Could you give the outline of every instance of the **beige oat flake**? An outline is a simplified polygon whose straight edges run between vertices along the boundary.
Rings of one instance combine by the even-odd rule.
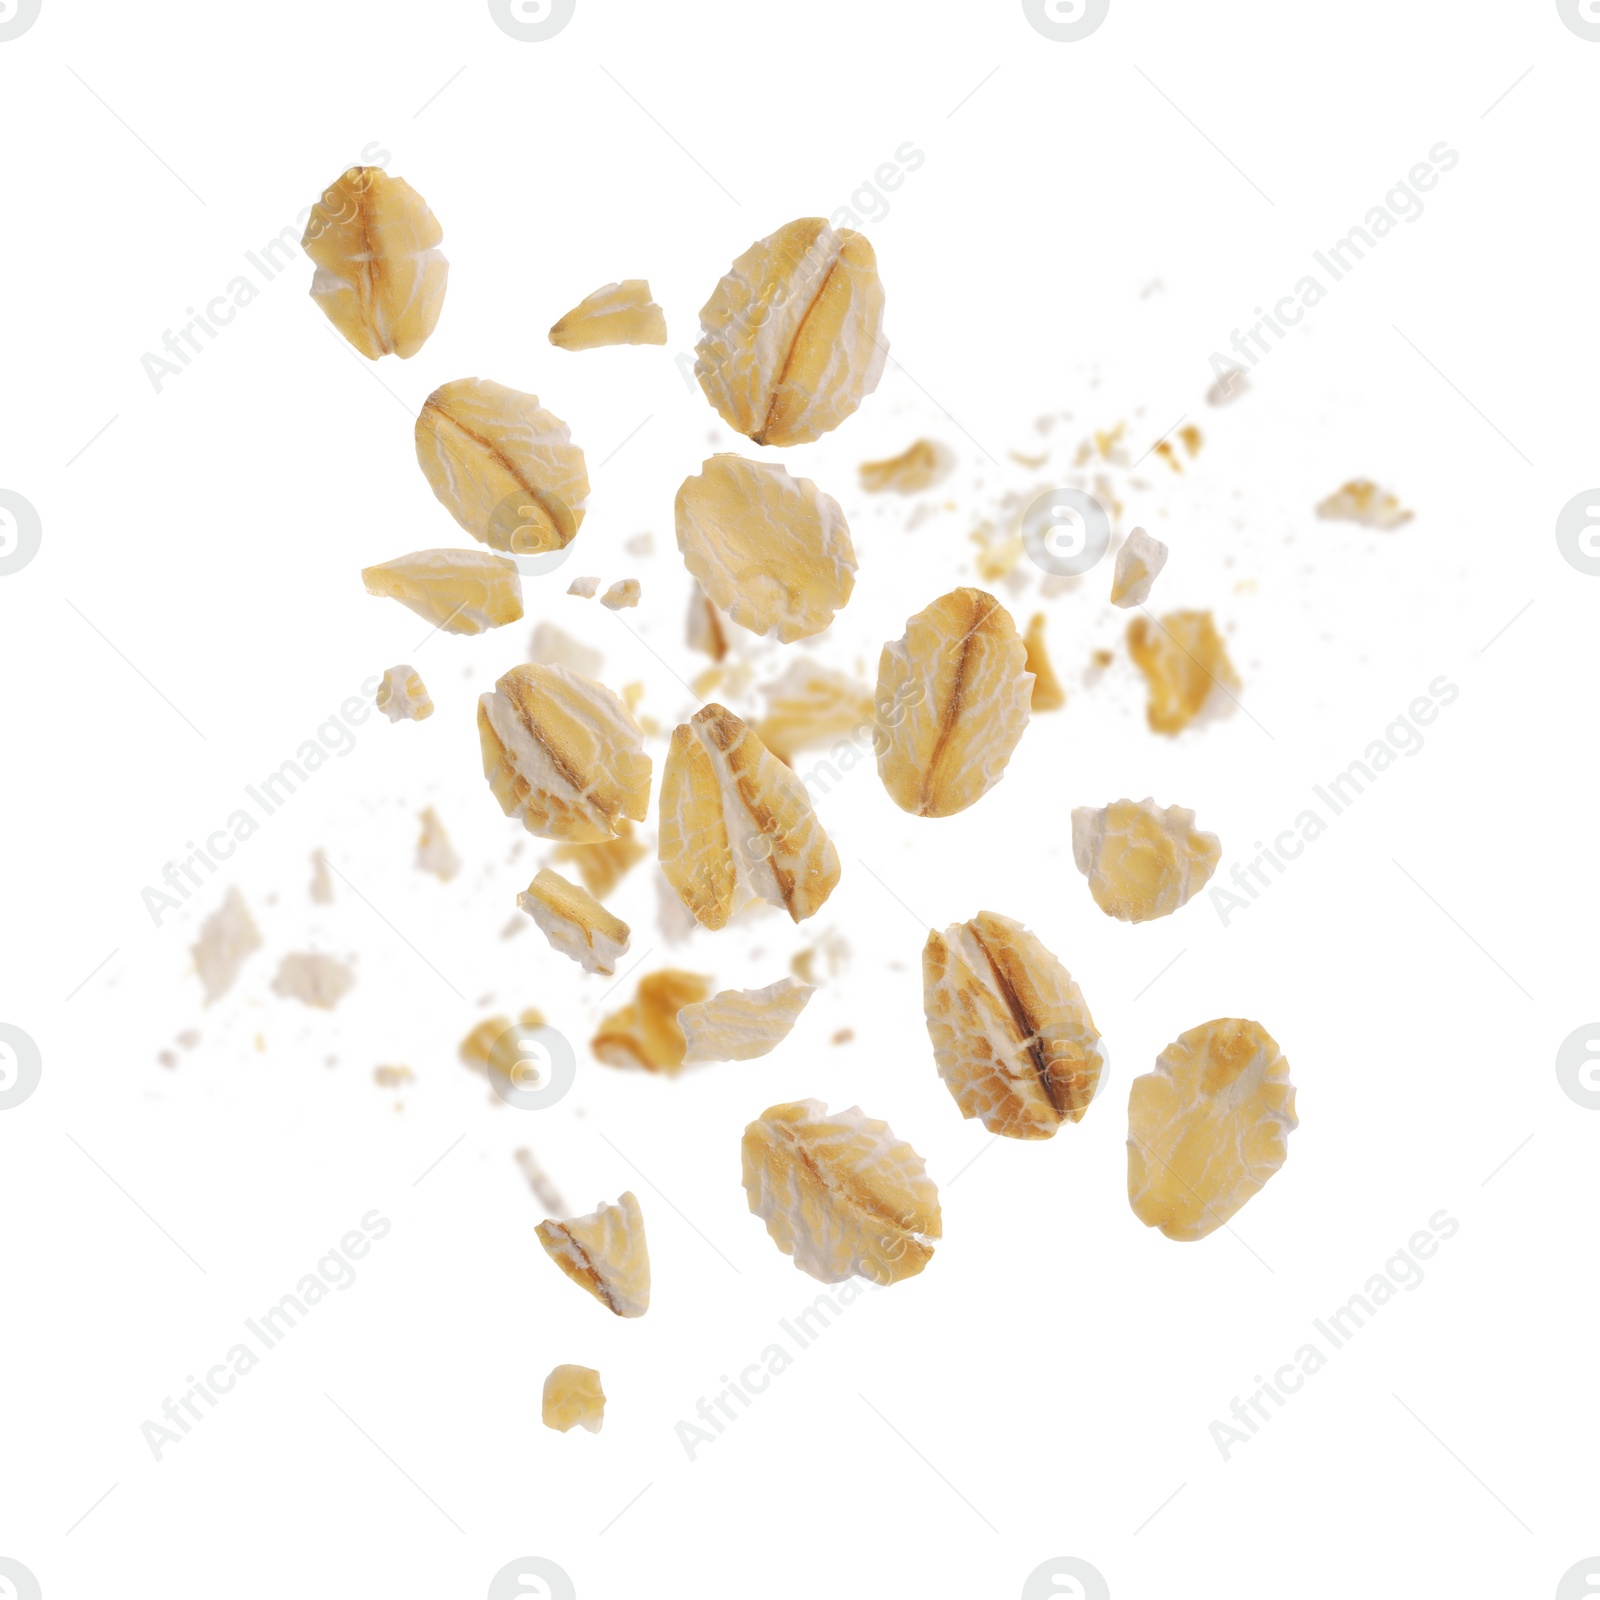
[[[514,561],[484,552],[454,549],[424,550],[362,570],[362,578],[368,594],[395,599],[444,632],[473,636],[520,619],[523,613],[520,579]]]
[[[816,989],[790,976],[759,990],[723,990],[707,1000],[680,1008],[676,1019],[686,1038],[685,1065],[714,1061],[745,1061],[770,1054],[789,1034]]]
[[[631,578],[614,582],[601,598],[601,604],[612,611],[636,607],[641,597],[641,586],[638,580]]]
[[[1208,882],[1221,858],[1221,844],[1216,835],[1195,829],[1195,812],[1176,806],[1160,809],[1149,796],[1142,802],[1121,799],[1102,808],[1078,807],[1072,811],[1072,848],[1076,868],[1087,878],[1094,901],[1105,914],[1127,922],[1141,922],[1169,915],[1187,903]]]
[[[564,667],[526,664],[514,667],[498,680],[494,692],[480,697],[478,723],[485,775],[505,815],[518,817],[531,834],[576,843],[593,843],[613,837],[622,818],[645,819],[652,763],[643,749],[643,734],[622,700],[606,687]]]
[[[891,798],[905,811],[928,817],[949,816],[970,806],[998,782],[1027,725],[1034,678],[1026,669],[1026,650],[1010,616],[993,596],[974,588],[958,588],[909,619],[903,639],[883,647],[875,698],[879,774]]]
[[[554,1367],[544,1380],[540,1418],[546,1427],[565,1433],[580,1425],[592,1434],[602,1429],[606,1399],[598,1370],[574,1364],[564,1364]]]
[[[1024,1140],[1052,1138],[1063,1122],[1080,1122],[1098,1090],[1107,1055],[1086,1003],[1071,975],[1035,935],[1013,919],[982,911],[974,918],[928,935],[923,954],[924,1010],[938,1071],[965,1118],[979,1118],[990,1132]]]
[[[417,870],[432,874],[442,882],[449,882],[461,868],[461,862],[449,839],[448,834],[434,808],[428,806],[420,814],[421,829],[416,848],[415,866]]]
[[[421,349],[437,323],[446,290],[449,263],[439,250],[443,230],[424,201],[410,185],[376,167],[352,167],[331,185],[312,208],[301,245],[316,267],[310,293],[335,327],[359,353],[373,361],[390,352],[407,359]]]
[[[831,1115],[822,1101],[810,1099],[772,1106],[746,1128],[742,1143],[743,1180],[752,1213],[762,1218],[773,1241],[802,1270],[824,1283],[838,1283],[856,1275],[885,1286],[919,1274],[933,1257],[933,1242],[943,1235],[937,1190],[920,1156],[882,1121],[867,1117],[858,1106]]]
[[[386,670],[378,688],[375,700],[376,708],[384,713],[392,723],[401,720],[421,721],[432,715],[435,707],[419,674],[410,665],[400,664]]]
[[[665,875],[687,910],[706,928],[717,929],[753,898],[785,908],[796,924],[817,912],[839,882],[840,866],[836,850],[823,831],[802,782],[772,754],[739,718],[714,702],[674,730],[664,768],[660,796],[659,859]]]
[[[1165,565],[1168,557],[1168,547],[1148,534],[1142,527],[1135,527],[1117,553],[1110,599],[1112,604],[1125,609],[1141,605],[1148,599],[1154,581]]]
[[[207,1006],[231,988],[244,961],[263,946],[261,936],[237,887],[229,887],[221,905],[201,925],[197,941],[190,951],[204,989]]]
[[[1316,506],[1315,513],[1319,519],[1346,521],[1390,531],[1413,519],[1414,513],[1402,507],[1398,497],[1369,480],[1355,479],[1346,483]]]
[[[295,952],[284,955],[272,984],[273,992],[284,998],[294,998],[314,1009],[332,1010],[354,984],[356,976],[348,966],[332,957],[314,952]]]
[[[786,446],[815,440],[850,416],[878,385],[889,349],[882,333],[884,298],[873,249],[864,236],[847,229],[836,231],[820,218],[802,218],[788,224],[739,255],[699,314],[703,335],[696,347],[696,376],[712,405],[731,427],[762,445]]]
[[[617,960],[628,951],[631,930],[625,922],[611,914],[588,891],[573,884],[549,868],[543,868],[517,899],[518,906],[532,918],[555,950],[579,963],[586,972],[611,976]]]
[[[868,493],[895,492],[906,496],[934,486],[948,474],[955,459],[946,446],[920,437],[899,456],[862,463],[858,469],[861,488]]]
[[[631,1192],[623,1192],[615,1206],[602,1202],[592,1214],[563,1221],[545,1220],[536,1231],[542,1247],[568,1277],[591,1293],[600,1303],[620,1317],[640,1317],[647,1311],[650,1297],[650,1268],[642,1214],[637,1199]]]
[[[610,283],[588,295],[548,330],[551,345],[574,352],[612,345],[664,345],[668,339],[663,309],[652,301],[647,279],[633,279]]]

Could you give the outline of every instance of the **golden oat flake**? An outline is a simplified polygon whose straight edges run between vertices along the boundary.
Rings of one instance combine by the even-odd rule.
[[[1079,987],[1056,957],[1020,923],[989,911],[929,935],[923,953],[924,1009],[938,1071],[965,1118],[979,1118],[990,1132],[1018,1139],[1052,1138],[1063,1122],[1080,1122],[1097,1092],[1107,1056]]]
[[[520,619],[523,613],[520,579],[514,561],[484,552],[455,549],[435,549],[418,552],[362,570],[362,578],[368,593],[397,600],[443,632],[473,636]]]
[[[622,819],[645,820],[652,764],[643,747],[643,735],[624,702],[608,688],[565,667],[532,663],[515,666],[498,680],[494,692],[479,698],[478,724],[485,776],[505,815],[519,818],[530,834],[575,843],[594,843],[613,838]]]
[[[401,720],[421,721],[432,715],[435,708],[420,675],[410,665],[400,664],[386,670],[377,690],[375,703],[378,710],[382,711],[392,723]]]
[[[549,343],[559,348],[576,351],[615,345],[663,345],[668,341],[663,309],[652,301],[648,281],[640,279],[609,283],[590,294],[549,329]]]
[[[615,1206],[602,1202],[595,1212],[575,1219],[543,1221],[536,1230],[541,1246],[562,1271],[618,1317],[636,1318],[647,1313],[650,1295],[650,1267],[643,1220],[638,1200],[631,1192],[623,1192]]]
[[[301,245],[316,267],[310,293],[335,327],[360,354],[374,361],[391,352],[405,359],[419,351],[437,324],[446,289],[449,263],[439,250],[443,231],[423,199],[409,184],[377,167],[352,167],[331,185],[312,208]]]
[[[862,463],[858,469],[861,488],[868,493],[892,492],[910,495],[932,487],[946,476],[953,466],[954,456],[945,446],[926,439],[918,439],[900,455],[886,459]]]
[[[797,924],[819,911],[840,879],[838,852],[821,828],[802,781],[770,752],[740,719],[714,702],[674,729],[662,777],[658,851],[663,873],[684,906],[704,928],[721,929],[733,913],[756,898],[783,908]]]
[[[517,899],[518,906],[532,918],[555,950],[579,963],[586,972],[609,976],[614,972],[616,963],[628,950],[631,931],[627,924],[607,911],[587,890],[573,884],[549,868],[543,868]]]
[[[417,460],[434,493],[464,530],[493,549],[526,556],[562,549],[571,542],[583,520],[589,484],[583,451],[573,443],[567,424],[540,406],[539,398],[475,376],[444,384],[429,395],[416,421],[414,435]]]
[[[792,477],[782,465],[723,453],[704,461],[700,475],[684,479],[675,501],[676,538],[688,569],[713,604],[748,631],[788,643],[822,632],[852,594],[857,559],[840,505],[808,479]]]
[[[739,255],[699,314],[703,335],[696,347],[695,373],[707,398],[731,428],[762,445],[785,446],[816,440],[850,416],[878,385],[889,349],[882,333],[884,294],[872,248],[864,236],[847,229],[835,231],[821,218],[802,218],[788,224]]]
[[[743,1182],[751,1211],[762,1219],[772,1240],[798,1267],[823,1283],[836,1283],[858,1276],[885,1286],[919,1274],[933,1257],[933,1242],[943,1235],[938,1193],[918,1153],[880,1120],[867,1117],[858,1106],[831,1115],[823,1102],[810,1099],[772,1106],[746,1128],[742,1143]]]
[[[606,1399],[598,1370],[574,1364],[564,1364],[554,1367],[543,1382],[541,1420],[546,1427],[565,1433],[578,1425],[592,1433],[599,1433],[603,1424]]]
[[[1161,1053],[1152,1072],[1134,1079],[1129,1097],[1128,1190],[1131,1208],[1142,1222],[1181,1242],[1201,1239],[1228,1221],[1284,1165],[1288,1134],[1298,1126],[1288,1065],[1276,1043],[1258,1022],[1225,1017],[1187,1031]]]
[[[919,816],[944,817],[968,808],[998,782],[1028,723],[1034,676],[1026,669],[1026,649],[1008,612],[992,595],[965,586],[950,592],[910,619],[903,639],[883,646],[875,698],[879,775],[891,798],[904,810]]]
[[[1094,901],[1106,915],[1128,922],[1142,922],[1169,915],[1187,903],[1208,882],[1222,857],[1219,837],[1196,829],[1194,811],[1175,806],[1162,809],[1149,797],[1138,804],[1125,798],[1102,808],[1078,807],[1072,811],[1072,844],[1075,866],[1087,878]]]
[[[686,1035],[678,1020],[680,1011],[705,1000],[712,990],[710,977],[675,969],[664,969],[641,977],[634,1000],[605,1018],[590,1045],[597,1059],[608,1065],[676,1075],[684,1065],[687,1047]]]
[[[1130,622],[1127,639],[1130,655],[1145,677],[1148,691],[1147,720],[1152,731],[1174,736],[1202,717],[1231,712],[1234,693],[1242,687],[1209,611],[1184,611],[1165,614],[1157,624],[1140,615]]]

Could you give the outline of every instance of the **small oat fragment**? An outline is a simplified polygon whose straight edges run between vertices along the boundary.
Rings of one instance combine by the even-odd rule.
[[[588,295],[549,329],[549,343],[572,352],[613,345],[664,345],[668,339],[663,309],[652,301],[647,279],[634,279],[610,283]]]
[[[715,662],[721,662],[727,654],[728,644],[722,617],[697,582],[693,585],[686,624],[686,642],[688,647],[706,654]]]
[[[965,1118],[979,1118],[990,1132],[1020,1139],[1050,1139],[1064,1122],[1081,1121],[1097,1091],[1107,1055],[1080,989],[1056,957],[1020,923],[989,911],[929,935],[923,951],[924,1009],[938,1071]]]
[[[541,1245],[561,1270],[615,1314],[622,1317],[640,1317],[647,1311],[650,1297],[650,1269],[644,1226],[638,1201],[631,1192],[623,1192],[615,1206],[602,1202],[594,1213],[564,1221],[546,1220],[536,1230]]]
[[[375,702],[377,709],[385,713],[391,723],[403,720],[421,721],[432,715],[435,707],[420,676],[411,666],[402,664],[387,669],[377,691]]]
[[[699,314],[703,335],[696,347],[695,373],[706,396],[728,425],[761,445],[784,446],[813,441],[843,422],[878,385],[889,349],[882,333],[884,295],[872,247],[863,235],[844,228],[836,232],[821,218],[802,218],[755,243],[735,261]]]
[[[297,952],[284,955],[272,985],[273,992],[284,998],[294,998],[313,1008],[331,1010],[355,983],[355,975],[348,966],[332,957],[317,952]]]
[[[702,926],[716,930],[753,898],[784,908],[796,924],[818,911],[839,881],[840,865],[836,850],[819,823],[802,782],[772,754],[739,718],[714,702],[674,729],[662,777],[658,855],[663,871],[684,905]]]
[[[415,862],[415,869],[433,874],[443,882],[448,882],[460,869],[461,861],[452,846],[442,822],[432,807],[426,807],[420,815],[422,827],[417,843]]]
[[[1075,865],[1086,876],[1095,903],[1108,915],[1127,922],[1143,922],[1171,914],[1189,901],[1208,882],[1221,858],[1221,844],[1216,835],[1194,829],[1195,812],[1176,806],[1161,809],[1148,797],[1138,804],[1124,798],[1100,809],[1079,806],[1072,811],[1072,845]]]
[[[1168,557],[1168,547],[1148,534],[1142,527],[1135,527],[1119,550],[1116,558],[1110,603],[1125,609],[1143,604],[1148,598],[1154,581],[1164,567]]]
[[[562,844],[553,851],[551,859],[558,864],[570,864],[575,867],[589,892],[597,898],[606,896],[629,870],[650,853],[646,841],[634,837],[632,823],[625,817],[618,820],[616,837],[593,844]]]
[[[179,1059],[175,1053],[168,1049],[159,1051],[156,1058],[159,1064],[170,1070],[176,1069],[179,1063]]]
[[[1221,373],[1206,394],[1207,403],[1213,406],[1224,406],[1232,403],[1248,391],[1250,385],[1244,368],[1233,366]]]
[[[450,382],[435,390],[424,403],[414,429],[417,460],[436,497],[467,532],[493,549],[527,556],[562,549],[571,542],[582,522],[589,486],[583,451],[572,443],[568,425],[540,406],[537,398],[486,379],[470,378]]]
[[[624,543],[624,551],[631,556],[642,559],[651,557],[654,553],[654,535],[647,529],[631,536]]]
[[[396,599],[426,621],[451,634],[475,635],[520,619],[523,614],[520,579],[514,561],[485,552],[451,549],[421,551],[364,569],[361,575],[368,594]]]
[[[1127,637],[1130,655],[1145,677],[1148,690],[1147,719],[1151,730],[1174,736],[1204,714],[1224,714],[1232,708],[1232,694],[1242,687],[1209,611],[1185,611],[1165,614],[1157,625],[1140,616],[1131,620]]]
[[[1175,1240],[1198,1241],[1226,1222],[1284,1165],[1288,1134],[1298,1126],[1288,1065],[1276,1043],[1258,1022],[1225,1017],[1187,1031],[1161,1053],[1152,1072],[1135,1078],[1129,1095],[1128,1190],[1131,1208],[1141,1221]]]
[[[478,725],[485,776],[505,815],[519,818],[530,834],[577,843],[591,843],[614,837],[620,818],[645,819],[652,763],[643,750],[643,734],[622,700],[606,687],[564,667],[527,664],[512,668],[498,680],[494,692],[479,698]]]
[[[574,1364],[564,1364],[554,1367],[543,1382],[541,1421],[547,1427],[564,1433],[579,1425],[592,1433],[599,1433],[603,1424],[606,1399],[598,1370]]]
[[[835,1032],[830,1038],[830,1044],[834,1046],[841,1046],[852,1041],[855,1037],[854,1030],[849,1028],[843,1028]]]
[[[446,290],[448,263],[437,247],[443,239],[441,227],[420,195],[407,182],[376,167],[352,167],[331,185],[312,208],[301,245],[316,267],[310,293],[335,327],[360,354],[374,361],[389,352],[407,359],[421,349],[437,323]]]
[[[374,1081],[378,1086],[386,1088],[398,1088],[414,1081],[414,1074],[408,1066],[401,1064],[379,1065],[374,1068]]]
[[[628,951],[630,927],[605,909],[588,891],[572,884],[550,868],[543,868],[518,898],[517,904],[535,921],[553,948],[579,963],[586,972],[611,975],[619,958]]]
[[[846,521],[838,504],[808,479],[792,477],[782,465],[723,453],[705,460],[700,475],[684,479],[675,501],[676,540],[688,569],[712,601],[736,623],[754,633],[789,643],[824,631],[852,594],[856,560]]]
[[[530,642],[529,653],[531,660],[541,665],[566,667],[588,678],[596,678],[602,669],[603,658],[600,652],[571,637],[553,624],[542,621],[536,625]]]
[[[583,598],[593,598],[598,591],[601,580],[598,576],[585,576],[574,579],[566,593]]]
[[[184,1050],[192,1050],[200,1043],[201,1033],[195,1029],[186,1029],[179,1032],[176,1036],[176,1041]]]
[[[993,583],[1001,581],[1014,571],[1026,551],[1026,542],[1021,535],[994,537],[986,532],[975,532],[972,537],[980,548],[975,570],[983,581]]]
[[[860,486],[867,493],[895,492],[904,495],[914,494],[934,486],[947,475],[953,464],[953,455],[945,446],[920,437],[900,455],[882,460],[862,463],[859,468]]]
[[[901,640],[883,646],[875,701],[878,773],[894,803],[915,815],[941,817],[965,810],[998,782],[1027,724],[1034,678],[1026,668],[1026,650],[1009,614],[991,594],[964,586],[945,595],[911,619]]]
[[[191,953],[205,992],[205,1003],[209,1005],[231,988],[245,959],[262,946],[261,936],[237,887],[230,887],[220,907],[204,921]]]
[[[1030,706],[1032,712],[1046,712],[1062,708],[1066,702],[1066,695],[1052,667],[1045,644],[1046,616],[1040,611],[1031,617],[1024,639],[1026,668],[1034,677]]]
[[[752,1213],[762,1218],[773,1241],[802,1270],[826,1284],[857,1276],[885,1286],[919,1274],[933,1257],[933,1242],[943,1235],[937,1188],[927,1175],[924,1162],[910,1145],[896,1138],[885,1122],[867,1117],[858,1106],[831,1115],[822,1101],[810,1099],[772,1106],[746,1127],[742,1143],[743,1180]]]
[[[1366,479],[1355,479],[1346,483],[1316,506],[1315,513],[1320,519],[1352,522],[1385,530],[1392,530],[1411,520],[1415,513],[1402,508],[1397,496]]]
[[[495,1015],[480,1021],[458,1045],[458,1058],[472,1070],[499,1077],[511,1082],[521,1056],[518,1034],[535,1032],[546,1025],[544,1015],[534,1008],[526,1008],[520,1014],[515,1024],[505,1015]]]
[[[317,904],[331,904],[334,898],[333,888],[328,859],[324,851],[319,849],[312,854],[313,876],[309,891],[311,900]]]
[[[629,578],[614,582],[601,598],[601,604],[611,610],[616,611],[637,606],[641,596],[641,586],[638,580]]]
[[[590,1045],[597,1059],[606,1064],[622,1068],[635,1067],[672,1076],[682,1069],[687,1047],[685,1034],[677,1019],[680,1010],[704,1000],[710,994],[711,978],[671,968],[648,974],[640,980],[635,999],[605,1018]]]
[[[787,1037],[816,989],[790,976],[759,990],[723,990],[707,1000],[680,1008],[677,1019],[687,1041],[684,1065],[713,1061],[744,1061],[767,1055]]]
[[[769,709],[753,731],[771,753],[790,766],[797,752],[858,735],[867,740],[875,727],[872,691],[867,685],[843,673],[821,666],[804,656],[790,662],[783,676],[763,688]]]
[[[566,1203],[552,1181],[528,1148],[522,1147],[513,1152],[513,1156],[535,1196],[549,1211],[558,1213],[567,1210]]]
[[[803,982],[809,985],[818,985],[824,980],[816,970],[816,961],[819,956],[826,960],[828,977],[837,977],[847,964],[850,956],[850,948],[846,940],[835,929],[828,929],[815,944],[803,948],[791,958],[790,971]]]

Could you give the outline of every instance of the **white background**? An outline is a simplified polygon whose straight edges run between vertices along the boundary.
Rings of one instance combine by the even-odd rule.
[[[0,481],[41,513],[41,554],[0,584],[0,1017],[38,1041],[42,1086],[0,1120],[0,1552],[32,1570],[46,1595],[477,1595],[516,1556],[557,1561],[582,1595],[1012,1595],[1050,1557],[1091,1561],[1117,1596],[1551,1595],[1571,1564],[1596,1553],[1594,1175],[1600,1118],[1560,1092],[1556,1046],[1595,1015],[1592,634],[1600,584],[1562,561],[1552,533],[1560,506],[1595,482],[1593,117],[1600,56],[1551,5],[1122,1],[1084,43],[1046,40],[1013,4],[580,3],[559,38],[519,44],[479,5],[45,5],[36,26],[0,48],[4,221]],[[834,213],[907,140],[926,156],[873,222],[893,358],[878,393],[832,436],[782,455],[845,506],[861,563],[855,595],[815,655],[866,677],[907,616],[973,574],[972,528],[1061,479],[1080,437],[1124,420],[1133,457],[1185,415],[1206,437],[1181,478],[1149,456],[1123,509],[1173,547],[1156,604],[1213,609],[1244,681],[1243,712],[1172,741],[1149,733],[1104,568],[1058,598],[999,588],[1019,622],[1042,607],[1070,705],[1032,724],[1000,786],[954,820],[903,815],[864,761],[818,803],[845,872],[822,915],[797,929],[776,913],[668,945],[648,861],[612,897],[642,953],[740,987],[772,981],[827,928],[853,952],[773,1056],[660,1080],[595,1064],[585,1041],[624,997],[505,923],[547,847],[501,816],[480,776],[473,705],[546,617],[592,645],[664,729],[694,709],[671,497],[711,450],[743,448],[674,365],[731,258],[791,217]],[[922,1277],[861,1298],[694,1462],[673,1431],[819,1291],[770,1242],[739,1187],[739,1133],[768,1104],[809,1096],[886,1118],[941,1184],[946,1237]],[[528,622],[459,640],[362,591],[359,568],[425,546],[467,544],[416,470],[410,419],[433,386],[476,373],[540,395],[587,450],[594,492],[570,562],[526,588]],[[924,933],[984,907],[1025,920],[1072,969],[1108,1042],[1114,1077],[1083,1123],[1042,1144],[992,1143],[938,1082],[920,1014]],[[1301,1119],[1284,1168],[1225,1231],[1183,1246],[1142,1227],[1125,1200],[1126,1087],[1179,1031],[1227,1014],[1260,1019],[1292,1063]],[[1461,694],[1405,757],[1227,928],[1206,898],[1135,928],[1103,918],[1070,861],[1069,810],[1127,795],[1192,806],[1235,863],[1284,827],[1441,673]],[[451,283],[437,333],[411,362],[358,360],[308,298],[304,257],[265,286],[245,263],[373,141],[442,222]],[[372,721],[181,910],[154,927],[139,895],[374,673],[408,660],[439,707],[423,725]],[[632,1187],[646,1216],[656,1289],[647,1318],[613,1320],[543,1257],[515,1148],[529,1146],[577,1213]],[[1221,410],[1205,405],[1211,357],[1443,140],[1461,161]],[[393,1222],[349,1291],[333,1294],[158,1464],[139,1430],[374,1207]],[[1227,1462],[1207,1431],[1442,1208],[1460,1223],[1425,1271]],[[578,1086],[549,1113],[510,1111],[454,1055],[479,1017],[535,1004],[579,1047]],[[544,330],[592,288],[646,275],[669,320],[667,347],[557,352]],[[960,457],[930,521],[860,494],[854,469],[926,433]],[[228,997],[205,1010],[188,947],[231,881],[265,937]],[[140,357],[242,273],[260,296],[157,394]],[[542,1376],[563,1360],[599,1367],[611,1404],[598,1438],[539,1425]],[[296,948],[354,958],[358,985],[331,1015],[273,996],[277,961]],[[1316,521],[1314,503],[1356,475],[1393,488],[1418,515],[1393,534]],[[420,806],[437,806],[466,865],[447,887],[410,864]],[[644,604],[619,618],[564,592],[580,572],[642,580]],[[310,851],[335,863],[335,904],[310,903]],[[402,1095],[373,1086],[377,1062],[414,1068]],[[1118,661],[1093,687],[1083,668],[1103,645]]]

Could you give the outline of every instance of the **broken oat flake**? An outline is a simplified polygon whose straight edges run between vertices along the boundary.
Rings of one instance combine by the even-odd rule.
[[[442,631],[473,636],[520,619],[523,613],[520,579],[514,561],[488,552],[454,549],[437,549],[421,551],[364,569],[361,575],[368,594],[395,599]]]
[[[704,1000],[710,994],[711,980],[699,974],[665,968],[641,978],[634,999],[604,1019],[590,1046],[596,1057],[605,1064],[623,1068],[637,1067],[670,1075],[682,1070],[688,1042],[677,1016],[682,1009]]]
[[[663,309],[652,301],[648,281],[642,278],[609,283],[587,296],[548,330],[549,343],[572,352],[614,345],[664,345],[668,339]]]
[[[647,1311],[650,1297],[650,1268],[642,1214],[637,1199],[631,1192],[623,1192],[615,1206],[602,1202],[592,1214],[563,1221],[545,1220],[536,1230],[541,1245],[566,1275],[594,1296],[600,1303],[620,1317],[640,1317]]]
[[[284,998],[294,998],[315,1009],[331,1010],[355,983],[354,974],[348,966],[332,957],[314,952],[297,952],[284,955],[272,985],[273,992]]]
[[[261,936],[237,887],[230,887],[220,907],[204,921],[191,953],[205,992],[205,1003],[209,1005],[231,988],[245,959],[262,946]]]
[[[542,1392],[541,1419],[546,1427],[565,1433],[580,1425],[592,1433],[599,1433],[603,1424],[606,1399],[598,1370],[573,1364],[555,1366],[545,1379]]]
[[[592,895],[545,867],[518,897],[517,905],[533,919],[554,949],[579,963],[586,972],[611,976],[617,960],[628,951],[630,927],[605,909]]]
[[[1221,858],[1221,844],[1216,835],[1195,829],[1195,812],[1176,806],[1160,809],[1149,796],[1138,804],[1125,798],[1100,809],[1079,806],[1072,811],[1072,849],[1076,867],[1087,879],[1095,903],[1108,915],[1134,924],[1169,915],[1187,903],[1208,882]]]
[[[676,1019],[687,1041],[684,1065],[713,1061],[744,1061],[767,1055],[787,1037],[816,989],[790,976],[759,990],[723,990],[708,1000],[681,1008]]]

